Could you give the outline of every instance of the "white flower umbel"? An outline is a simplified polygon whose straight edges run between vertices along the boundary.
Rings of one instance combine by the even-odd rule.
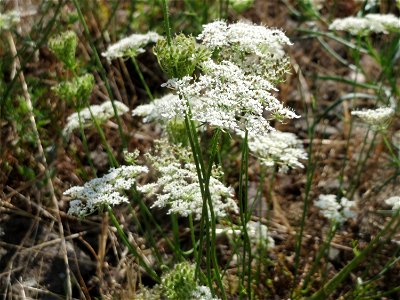
[[[204,74],[200,75],[197,80],[193,81],[190,77],[185,77],[181,79],[175,79],[171,82],[170,86],[175,88],[180,96],[177,102],[172,102],[172,104],[165,109],[165,117],[172,119],[177,116],[183,117],[185,114],[189,114],[187,103],[187,99],[190,103],[191,107],[192,119],[201,123],[205,123],[215,127],[232,131],[240,134],[244,133],[245,129],[254,134],[262,133],[272,129],[268,121],[264,118],[264,114],[268,113],[271,118],[295,118],[299,117],[290,109],[284,107],[282,103],[272,95],[271,91],[277,91],[271,83],[257,75],[247,75],[236,65],[228,61],[223,61],[219,64],[209,60],[203,64]],[[191,102],[191,99],[197,100]]]
[[[320,195],[318,199],[314,204],[320,209],[325,218],[339,223],[343,223],[347,220],[351,218],[355,218],[356,214],[352,209],[356,207],[355,201],[351,201],[344,197],[338,201],[336,195],[329,194],[327,195]]]
[[[286,56],[282,46],[288,45],[292,45],[287,36],[281,30],[268,28],[264,26],[251,24],[251,23],[240,22],[232,24],[228,24],[223,21],[216,21],[203,26],[203,31],[198,37],[202,44],[207,47],[216,54],[217,61],[228,60],[234,63],[238,66],[247,74],[258,75],[271,82],[279,82],[283,80],[285,74],[289,72],[289,60]]]
[[[247,224],[247,230],[250,240],[256,245],[260,245],[264,247],[272,248],[276,245],[273,239],[269,234],[268,231],[268,227],[260,222],[260,221],[257,222],[253,221],[249,221]]]
[[[357,116],[365,123],[372,126],[376,129],[385,129],[388,125],[391,119],[395,112],[394,108],[390,107],[382,107],[375,109],[371,109],[356,111],[352,111],[351,114],[355,116]]]
[[[307,160],[307,154],[304,149],[302,143],[295,134],[277,131],[273,131],[260,135],[249,135],[248,143],[250,151],[257,157],[262,165],[269,167],[276,166],[274,165],[280,166],[280,170],[283,171],[288,167],[295,168],[303,168],[304,166],[300,160]]]
[[[369,14],[364,17],[349,17],[341,19],[336,19],[329,27],[330,30],[346,31],[353,35],[366,35],[372,32],[375,33],[382,33],[386,34],[390,32],[400,32],[400,19],[392,14],[385,15],[379,14]]]
[[[209,287],[205,286],[197,286],[193,292],[192,293],[191,298],[192,296],[191,300],[220,300],[220,298],[217,298],[213,297],[211,291]]]
[[[203,31],[197,38],[202,41],[203,44],[211,50],[220,49],[225,47],[236,48],[244,53],[253,53],[259,56],[263,56],[270,57],[266,53],[276,51],[278,47],[280,51],[282,45],[292,45],[289,39],[281,30],[275,29],[271,29],[261,25],[255,25],[250,23],[240,22],[232,24],[228,24],[223,21],[216,21],[203,26]]]
[[[192,160],[192,153],[187,149],[170,145],[166,140],[157,141],[155,155],[148,155],[148,158],[151,162],[158,175],[156,183],[151,183],[137,188],[139,191],[150,196],[154,195],[156,199],[152,207],[169,207],[168,213],[175,213],[185,217],[194,214],[196,219],[200,219],[202,213],[203,201],[195,165]],[[224,185],[220,180],[216,178],[218,172],[215,169],[210,179],[209,186],[214,213],[217,218],[226,216],[227,211],[231,211],[238,212],[238,208],[236,203],[233,198],[233,189]]]
[[[385,200],[385,203],[391,206],[392,206],[392,210],[395,210],[400,209],[400,197],[398,196],[393,196]]]
[[[116,168],[112,168],[107,174],[100,178],[95,178],[84,184],[84,186],[76,186],[71,188],[64,192],[64,195],[68,196],[72,199],[68,213],[79,216],[85,216],[108,205],[113,206],[123,203],[129,203],[129,199],[123,192],[132,188],[136,181],[135,179],[139,174],[148,172],[147,167],[143,166],[131,165],[133,166],[123,166]]]
[[[90,111],[88,107],[84,109],[79,112],[82,124],[84,128],[91,126],[93,123],[92,113],[95,119],[99,122],[103,122],[111,118],[115,115],[111,101],[107,101],[100,105],[94,105],[90,106]],[[67,136],[72,133],[73,130],[80,127],[79,123],[79,119],[78,112],[71,114],[67,119],[67,124],[63,130],[63,135]],[[118,115],[121,115],[130,110],[124,103],[117,101],[113,101]]]
[[[259,246],[271,248],[275,246],[275,242],[268,232],[268,227],[260,222],[253,221],[249,221],[246,226],[247,230],[251,243],[255,246]],[[230,238],[235,238],[240,237],[238,238],[242,239],[243,232],[243,228],[236,225],[232,227],[224,227],[216,229],[216,235],[219,236],[225,235]]]
[[[145,52],[144,47],[149,44],[157,42],[160,37],[157,33],[153,32],[149,32],[145,34],[133,34],[128,37],[122,39],[116,43],[108,47],[107,51],[106,51],[101,54],[109,60],[119,58],[130,57],[134,57],[141,53]]]
[[[20,16],[19,12],[15,11],[11,11],[7,13],[0,13],[0,31],[5,30],[9,30],[16,24],[20,22]]]
[[[173,107],[176,103],[180,103],[179,96],[172,94],[168,94],[158,99],[154,99],[151,103],[138,106],[132,112],[132,116],[139,116],[143,118],[143,122],[147,123],[155,121],[162,121],[166,119],[165,116],[168,108],[172,106]]]

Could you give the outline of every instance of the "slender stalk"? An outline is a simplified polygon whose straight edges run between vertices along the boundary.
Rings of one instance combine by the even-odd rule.
[[[164,28],[166,32],[167,40],[168,45],[171,46],[172,42],[171,30],[170,25],[168,7],[167,0],[162,0],[162,8],[164,19]]]
[[[247,298],[251,299],[251,247],[247,229],[248,215],[248,175],[248,130],[245,131],[245,136],[242,147],[241,167],[240,171],[239,180],[239,193],[240,215],[242,225],[242,229],[244,236],[243,246],[242,261],[242,269],[241,284],[243,288],[245,285],[245,278],[247,272]],[[248,259],[247,270],[246,269],[246,254],[247,252],[249,257]],[[243,299],[243,293],[240,294],[240,299]]]
[[[177,215],[173,213],[170,216],[172,227],[173,236],[174,240],[174,248],[177,252],[178,250],[178,257],[182,257],[182,253],[180,245],[179,234],[179,225],[177,217]]]
[[[195,235],[195,231],[193,221],[193,216],[191,213],[189,216],[189,223],[191,236],[193,251],[195,260],[198,261],[200,260],[199,257],[197,249],[197,247]]]
[[[128,238],[119,223],[111,207],[107,205],[107,209],[110,216],[110,218],[113,224],[116,228],[119,235],[131,254],[138,258],[140,264],[152,278],[154,280],[158,283],[160,282],[160,278],[159,277],[152,268],[149,267],[142,257],[135,248],[129,241]]]
[[[356,170],[355,179],[350,183],[352,183],[351,187],[350,192],[347,198],[351,200],[352,199],[353,199],[355,193],[358,185],[360,181],[361,175],[366,163],[373,148],[375,139],[377,135],[376,131],[373,136],[372,140],[366,152],[364,159],[363,160],[361,156],[357,163]],[[366,135],[364,140],[363,145],[361,152],[362,154],[364,151],[364,149],[367,143],[366,142],[368,136],[369,130]]]
[[[80,112],[78,109],[78,119],[80,132],[82,139],[83,147],[87,157],[89,164],[94,176],[97,177],[97,172],[95,167],[94,167],[92,159],[91,160],[89,149],[87,140],[86,135],[84,131],[84,129],[81,118]]]
[[[400,166],[400,162],[389,141],[387,138],[386,133],[384,133],[382,134],[383,140],[391,155],[393,159],[396,163],[397,167],[399,167]]]
[[[335,291],[342,282],[346,279],[353,269],[355,269],[366,257],[370,253],[378,246],[382,243],[381,238],[391,230],[394,232],[400,227],[399,215],[399,211],[397,211],[390,221],[386,225],[368,245],[366,248],[357,255],[344,267],[327,283],[319,290],[312,295],[308,300],[317,300],[328,299],[331,293]],[[397,222],[397,224],[394,223]]]
[[[118,112],[114,102],[115,101],[113,95],[111,88],[108,82],[107,75],[104,68],[102,64],[96,48],[93,42],[87,25],[83,15],[78,1],[76,0],[72,0],[78,14],[78,17],[84,29],[84,32],[88,40],[90,45],[93,52],[94,58],[99,71],[106,88],[109,95],[110,100],[112,104],[113,110],[117,121],[118,129],[122,142],[123,148],[127,148],[127,143],[125,135],[123,132],[122,127],[121,121],[118,115]]]
[[[40,158],[42,163],[45,168],[45,175],[47,183],[47,186],[50,192],[52,203],[55,208],[57,221],[58,225],[61,242],[62,253],[65,266],[66,278],[66,298],[71,299],[72,295],[72,291],[71,278],[68,259],[68,255],[66,245],[64,230],[61,218],[57,199],[55,193],[55,191],[51,176],[41,141],[40,136],[38,131],[34,114],[33,107],[27,84],[25,80],[24,73],[21,68],[21,66],[14,40],[11,32],[8,31],[5,33],[10,47],[10,50],[14,58],[17,69],[19,69],[19,76],[21,83],[24,97],[25,101],[28,111],[29,118],[33,131],[37,145]]]
[[[335,235],[337,228],[337,222],[333,221],[331,225],[326,239],[323,245],[320,247],[312,265],[304,280],[302,287],[302,291],[303,289],[305,293],[306,292],[312,275],[315,273],[316,269],[318,266],[320,261],[325,254],[327,250],[330,246],[330,244],[332,240]]]
[[[155,100],[144,78],[143,73],[142,73],[135,57],[132,57],[131,59],[134,65],[136,71],[139,77],[141,82],[144,87],[147,94],[151,101]]]

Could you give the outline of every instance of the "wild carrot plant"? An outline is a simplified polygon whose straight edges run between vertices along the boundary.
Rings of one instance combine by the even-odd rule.
[[[397,137],[398,127],[400,23],[398,3],[385,5],[372,1],[276,1],[229,0],[167,1],[73,1],[41,5],[33,15],[55,10],[56,14],[42,38],[32,50],[27,46],[37,43],[19,27],[31,14],[11,11],[0,3],[7,13],[0,13],[0,33],[12,60],[0,62],[0,69],[9,70],[0,76],[1,112],[9,112],[11,103],[20,107],[0,123],[7,133],[0,146],[8,160],[1,159],[2,209],[34,220],[27,234],[15,243],[6,229],[0,244],[19,251],[14,255],[6,249],[4,258],[11,258],[0,278],[0,284],[6,284],[4,298],[53,296],[57,298],[188,299],[375,299],[400,295],[398,283],[400,191],[397,186],[400,167],[400,144]],[[60,243],[65,275],[58,291],[46,290],[41,274],[36,281],[27,268],[14,269],[25,253]],[[37,153],[22,168],[7,143],[17,146],[15,152],[24,146]],[[50,112],[61,117],[51,122],[40,123],[40,112],[36,106],[44,100],[51,104]],[[11,120],[24,111],[34,137],[26,143],[21,119]],[[40,172],[22,176],[31,180],[17,187],[12,185],[36,163]],[[32,64],[41,69],[42,60],[53,64],[45,71],[34,71]],[[27,51],[34,51],[35,61],[25,57]],[[57,238],[52,235],[54,223],[58,225]],[[52,153],[50,133],[56,136]],[[0,216],[0,236],[4,227]],[[17,208],[22,200],[25,210]],[[36,259],[27,259],[30,267]]]

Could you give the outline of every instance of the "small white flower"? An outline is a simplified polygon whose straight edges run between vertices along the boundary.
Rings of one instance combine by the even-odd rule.
[[[351,201],[344,197],[338,201],[336,195],[330,194],[326,195],[320,195],[317,201],[315,201],[315,206],[319,207],[324,217],[330,220],[335,221],[339,223],[343,223],[347,220],[351,218],[355,218],[356,216],[355,212],[351,210],[353,210],[356,205],[354,201]]]
[[[391,206],[392,206],[392,210],[396,210],[400,208],[400,197],[398,196],[394,196],[392,197],[391,197],[385,200],[385,203]]]
[[[109,60],[117,58],[130,57],[134,57],[139,54],[145,51],[143,47],[150,43],[155,43],[161,37],[157,33],[153,32],[149,32],[145,34],[133,34],[128,37],[122,39],[116,43],[108,47],[107,51],[106,51],[101,54]]]
[[[140,174],[149,172],[148,171],[147,167],[134,165],[135,166],[123,166],[116,168],[112,168],[107,174],[100,178],[95,178],[84,184],[84,186],[76,186],[71,188],[64,192],[64,195],[68,196],[72,199],[68,213],[79,216],[85,216],[107,205],[112,206],[118,205],[122,203],[129,203],[129,198],[122,192],[131,188],[136,182],[135,178]]]
[[[302,168],[305,166],[300,162],[307,159],[307,154],[304,149],[301,142],[295,134],[277,131],[272,131],[268,133],[260,135],[249,135],[248,143],[250,151],[257,157],[262,165],[269,167],[277,165],[284,168],[285,166],[295,168]]]
[[[352,111],[351,114],[355,116],[358,116],[361,120],[367,124],[371,125],[375,128],[380,129],[385,129],[390,121],[391,117],[393,116],[395,112],[394,108],[390,107],[382,107],[375,109],[371,109],[356,111]]]
[[[381,33],[396,32],[400,31],[400,19],[390,14],[386,15],[378,14],[369,14],[364,17],[349,17],[341,19],[336,19],[329,27],[330,30],[346,31],[353,35],[366,35],[372,32],[377,33]]]
[[[103,122],[113,117],[114,113],[113,107],[111,101],[107,101],[99,105],[94,105],[90,106],[90,111],[88,107],[79,112],[79,113],[83,127],[88,127],[92,125],[93,121],[92,114],[95,119],[99,122]],[[72,133],[73,130],[80,127],[79,123],[79,119],[78,112],[71,114],[67,119],[67,124],[63,130],[63,134],[67,136]],[[121,115],[130,110],[126,105],[121,102],[115,100],[114,103],[118,115]]]

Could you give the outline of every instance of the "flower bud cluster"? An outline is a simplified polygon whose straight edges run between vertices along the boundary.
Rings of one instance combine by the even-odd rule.
[[[162,276],[160,287],[167,299],[172,300],[179,300],[183,299],[194,300],[218,300],[218,298],[213,298],[210,289],[206,286],[199,286],[195,278],[195,266],[186,262],[176,264],[172,270]]]
[[[171,45],[169,45],[166,39],[159,39],[154,49],[154,52],[163,71],[171,78],[181,78],[185,76],[191,76],[201,63],[209,58],[212,54],[203,46],[197,44],[194,38],[190,36],[186,36],[183,34],[178,34],[173,38]]]
[[[76,33],[72,31],[66,31],[57,36],[50,39],[49,42],[49,47],[51,51],[55,54],[57,58],[63,62],[67,68],[71,69],[75,69],[76,65],[76,57],[75,57],[78,40]]]
[[[95,81],[92,74],[89,73],[84,75],[75,77],[70,81],[64,81],[53,87],[52,90],[61,98],[71,102],[77,101],[79,106],[88,99],[93,89]]]

